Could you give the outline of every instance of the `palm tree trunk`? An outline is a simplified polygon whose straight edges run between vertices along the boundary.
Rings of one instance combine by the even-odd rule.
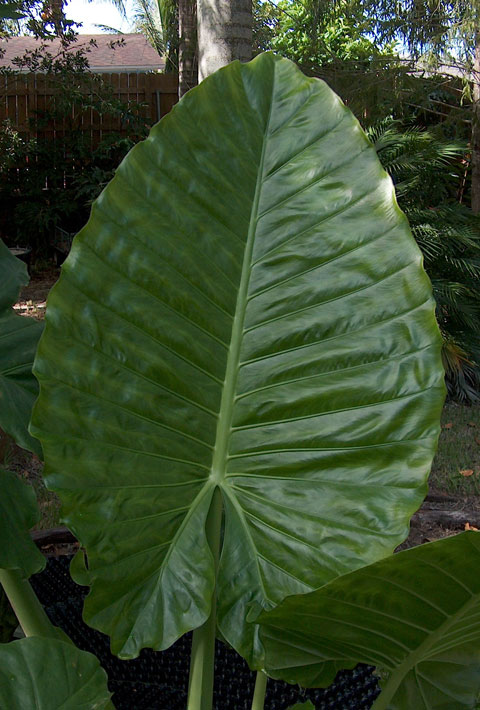
[[[199,80],[204,78],[221,67],[236,59],[247,62],[252,56],[252,0],[197,0],[198,30],[198,58]]]
[[[179,70],[179,99],[190,89],[198,84],[197,45],[197,11],[196,0],[178,0],[179,47],[179,54],[178,58]]]
[[[474,64],[473,69],[473,105],[472,128],[472,172],[471,203],[472,211],[476,214],[480,214],[480,30],[476,35]]]

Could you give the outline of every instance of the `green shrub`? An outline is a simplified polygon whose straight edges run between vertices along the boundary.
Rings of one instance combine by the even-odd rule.
[[[115,168],[135,142],[146,136],[147,129],[141,104],[120,102],[113,94],[111,87],[97,74],[90,73],[88,63],[88,47],[72,52],[71,43],[75,38],[73,34],[62,42],[62,50],[54,55],[47,39],[34,51],[28,52],[15,62],[22,71],[42,73],[49,87],[55,91],[44,110],[38,111],[30,122],[28,135],[21,134],[8,120],[0,128],[0,205],[5,216],[0,226],[1,235],[7,243],[31,247],[37,253],[45,255],[52,241],[56,226],[70,232],[77,232],[87,220],[91,203],[113,176]],[[94,111],[111,125],[119,125],[121,130],[102,131],[102,138],[97,142],[81,128],[84,115],[89,116]],[[49,129],[56,125],[55,137]]]

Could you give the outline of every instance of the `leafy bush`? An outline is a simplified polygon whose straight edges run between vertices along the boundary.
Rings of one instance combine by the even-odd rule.
[[[0,205],[4,206],[1,233],[7,242],[32,247],[38,254],[47,252],[57,226],[69,232],[77,232],[87,219],[90,205],[113,175],[116,166],[135,143],[146,135],[147,127],[142,116],[143,106],[132,101],[129,105],[118,100],[100,75],[90,73],[88,66],[88,46],[73,52],[71,44],[75,38],[74,34],[62,40],[61,50],[54,55],[46,38],[38,49],[18,58],[17,64],[23,71],[41,72],[50,88],[55,92],[47,106],[29,121],[32,136],[37,134],[41,137],[24,137],[7,121],[0,128],[0,145],[3,149],[0,164]],[[97,143],[81,129],[82,117],[92,111],[114,123],[121,124],[124,130],[107,132]],[[58,128],[54,139],[44,130],[54,123]]]

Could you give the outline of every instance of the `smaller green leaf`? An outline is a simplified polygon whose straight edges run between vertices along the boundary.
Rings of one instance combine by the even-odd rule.
[[[33,707],[39,710],[102,710],[113,709],[107,685],[107,678],[96,657],[62,641],[37,637],[31,637],[0,646],[0,707],[12,710],[26,710]]]
[[[298,703],[293,706],[290,707],[286,710],[315,710],[315,706],[309,701],[308,701],[304,703]]]
[[[480,688],[480,533],[468,532],[402,552],[339,578],[312,593],[290,597],[272,611],[262,613],[256,621],[262,623],[261,636],[266,652],[265,667],[269,675],[306,686],[327,685],[333,678],[335,667],[352,667],[357,661],[377,666],[381,678],[382,692],[371,710],[474,710]]]
[[[11,308],[17,299],[22,286],[29,282],[26,265],[11,254],[8,249],[0,239],[0,282],[2,286],[0,293],[0,428],[13,437],[18,445],[42,457],[41,444],[29,434],[28,429],[33,404],[38,394],[38,383],[32,372],[33,361],[40,336],[43,331],[43,323],[15,314]]]
[[[43,330],[43,323],[30,318],[16,315],[13,311],[0,314],[0,333],[2,337],[0,344],[0,427],[7,433],[12,436],[18,445],[36,454],[43,458],[40,442],[32,437],[28,431],[28,427],[34,402],[38,394],[38,384],[32,372],[33,361],[38,343]]]
[[[23,576],[27,578],[45,567],[45,559],[32,541],[28,531],[38,522],[40,515],[34,491],[30,486],[24,483],[13,473],[0,468],[0,568],[8,570],[19,570]]]
[[[7,308],[11,307],[17,300],[22,286],[26,285],[29,281],[28,272],[26,264],[12,254],[0,238],[0,282],[3,286],[0,290],[0,311],[4,311]]]

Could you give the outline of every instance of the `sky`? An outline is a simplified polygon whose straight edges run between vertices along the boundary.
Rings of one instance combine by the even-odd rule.
[[[130,23],[123,18],[112,2],[97,0],[90,2],[86,0],[70,0],[66,5],[66,14],[68,19],[81,22],[83,26],[76,31],[82,34],[97,34],[103,31],[94,25],[98,24],[109,26],[124,32],[132,31]],[[125,0],[125,4],[127,8],[127,14],[131,14],[132,4],[132,0]]]

